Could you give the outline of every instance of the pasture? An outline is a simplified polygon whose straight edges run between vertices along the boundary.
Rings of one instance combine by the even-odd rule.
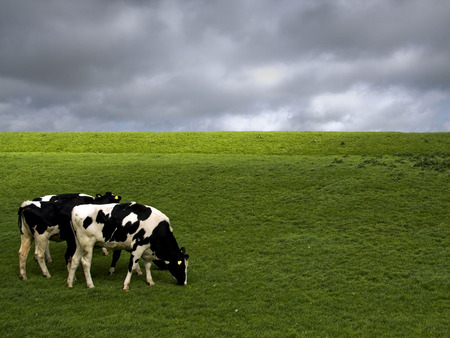
[[[233,133],[0,133],[1,214],[0,287],[0,336],[152,336],[156,337],[275,336],[446,336],[450,330],[450,190],[450,133],[417,134],[401,133],[317,133],[313,132],[267,133],[250,132]],[[48,265],[52,277],[44,280],[31,250],[27,263],[28,281],[19,280],[18,254],[20,236],[17,224],[17,211],[22,201],[47,194],[81,192],[93,195],[108,191],[122,196],[122,202],[135,201],[156,207],[170,217],[176,240],[190,254],[187,286],[177,286],[169,272],[151,269],[155,286],[146,286],[145,277],[133,275],[129,292],[121,291],[130,255],[124,251],[113,276],[107,274],[112,255],[103,256],[100,250],[95,251],[91,271],[96,288],[87,290],[82,270],[78,270],[73,289],[66,288],[67,271],[64,260],[65,243],[50,242],[53,264]]]

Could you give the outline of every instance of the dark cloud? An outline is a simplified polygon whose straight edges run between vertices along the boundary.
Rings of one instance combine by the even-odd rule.
[[[450,127],[450,52],[446,36],[450,26],[447,15],[450,11],[449,1],[384,1],[369,2],[356,0],[264,1],[181,1],[43,1],[5,0],[0,5],[0,131],[65,131],[148,130],[152,131],[213,130],[363,130],[448,131]]]

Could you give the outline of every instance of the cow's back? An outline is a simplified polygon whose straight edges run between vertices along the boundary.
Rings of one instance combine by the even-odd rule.
[[[138,231],[142,231],[142,235],[150,236],[156,226],[163,221],[170,222],[168,217],[156,208],[131,202],[126,204],[106,204],[102,205],[86,204],[74,207],[72,211],[72,221],[73,227],[79,240],[87,241],[91,241],[95,238],[96,242],[108,248],[114,249],[118,247],[122,247],[128,249],[133,237]]]
[[[91,201],[94,201],[95,199],[94,197],[86,194],[80,193],[67,193],[63,194],[51,195],[46,195],[41,197],[35,198],[33,201],[53,202],[58,201],[62,202],[66,202],[79,199],[78,200],[82,203],[87,203]]]

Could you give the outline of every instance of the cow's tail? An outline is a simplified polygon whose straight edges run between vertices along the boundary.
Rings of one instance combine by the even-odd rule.
[[[22,215],[23,207],[21,206],[18,211],[18,225],[20,232],[23,236],[24,233],[23,230],[23,226]]]

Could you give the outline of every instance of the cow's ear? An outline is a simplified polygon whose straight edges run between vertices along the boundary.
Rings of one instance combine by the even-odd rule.
[[[182,246],[180,250],[182,255],[186,254],[185,253],[185,248],[183,247]]]
[[[188,260],[189,259],[189,255],[187,254],[185,254],[184,257],[185,260]]]
[[[103,196],[101,194],[97,194],[96,197],[97,198],[101,198]]]
[[[121,198],[119,196],[115,196],[114,198],[115,200],[119,200]]]

